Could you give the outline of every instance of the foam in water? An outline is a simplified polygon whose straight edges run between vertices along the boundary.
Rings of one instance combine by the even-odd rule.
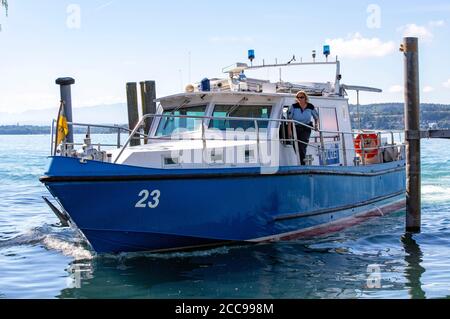
[[[207,257],[217,255],[225,255],[229,253],[231,249],[235,248],[235,249],[239,246],[233,246],[227,247],[223,247],[206,250],[202,250],[183,252],[161,253],[140,252],[132,253],[122,253],[117,255],[113,255],[107,254],[101,255],[98,257],[109,259],[116,259],[121,261],[131,259],[143,257],[159,259],[167,260],[179,258]]]
[[[40,245],[49,250],[55,250],[68,257],[72,257],[76,260],[89,260],[93,259],[93,254],[85,248],[81,246],[80,239],[78,239],[76,234],[72,231],[67,229],[62,232],[55,232],[54,228],[48,225],[44,225],[44,226],[36,228],[14,238],[0,242],[0,249],[17,246],[32,245]]]
[[[70,257],[74,258],[76,260],[92,260],[94,256],[90,251],[74,243],[59,239],[48,234],[41,242],[45,248],[58,251],[64,255]]]
[[[435,202],[446,202],[450,201],[450,187],[439,186],[435,185],[423,185],[422,188],[423,199]]]

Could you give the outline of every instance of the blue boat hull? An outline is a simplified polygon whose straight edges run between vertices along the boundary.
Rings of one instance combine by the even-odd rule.
[[[80,229],[97,253],[108,253],[175,250],[237,242],[256,242],[296,238],[300,236],[320,234],[371,216],[398,210],[404,206],[405,194],[405,163],[401,162],[359,167],[281,167],[275,175],[262,175],[258,168],[185,170],[158,170],[96,162],[83,163],[75,159],[53,156],[46,174],[41,180],[70,216],[71,220]]]

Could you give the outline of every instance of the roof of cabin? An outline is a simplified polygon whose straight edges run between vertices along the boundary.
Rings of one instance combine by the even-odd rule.
[[[214,96],[215,97],[224,97],[237,96],[235,97],[243,96],[262,97],[279,99],[280,98],[291,98],[295,97],[295,94],[287,93],[262,93],[243,91],[226,91],[224,92],[211,91],[207,92],[186,92],[167,96],[154,100],[157,102],[168,102],[172,100],[188,99],[192,99],[200,97],[203,99],[206,97],[210,98]],[[311,96],[311,98],[324,99],[345,99],[341,96]]]

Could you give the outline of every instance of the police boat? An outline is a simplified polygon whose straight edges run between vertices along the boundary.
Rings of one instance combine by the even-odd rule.
[[[118,132],[118,144],[108,150],[105,145],[92,142],[89,130],[99,125],[69,122],[67,127],[88,126],[88,133],[81,150],[73,141],[62,140],[52,152],[47,170],[40,180],[53,196],[52,208],[65,223],[80,230],[96,253],[154,252],[195,249],[224,245],[270,242],[320,236],[341,230],[370,218],[401,210],[405,207],[405,145],[398,137],[400,132],[352,129],[347,91],[352,90],[378,92],[382,90],[341,84],[340,61],[331,62],[323,62],[251,65],[238,63],[224,69],[224,77],[204,80],[187,86],[185,92],[156,99],[157,111],[153,114],[144,114],[137,125],[127,131],[127,140],[120,144],[121,127],[113,126]],[[336,65],[335,83],[274,82],[247,77],[252,70],[304,65]],[[307,125],[288,118],[287,113],[300,91],[306,92],[319,114],[320,130],[312,132],[304,162],[300,161],[299,151],[303,142],[297,136],[295,127]],[[254,54],[252,50],[249,57],[253,63]],[[55,137],[62,128],[56,127]]]

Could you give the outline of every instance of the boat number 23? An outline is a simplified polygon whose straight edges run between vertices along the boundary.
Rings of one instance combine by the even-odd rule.
[[[139,196],[140,200],[136,203],[135,207],[138,208],[149,208],[154,209],[158,207],[160,203],[160,200],[161,192],[158,190],[151,191],[143,189],[139,194]]]

